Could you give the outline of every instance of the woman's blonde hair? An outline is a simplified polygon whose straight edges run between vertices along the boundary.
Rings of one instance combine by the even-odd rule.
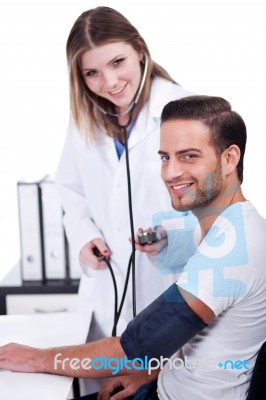
[[[73,118],[78,127],[85,129],[87,135],[92,138],[95,134],[95,127],[99,127],[105,131],[109,136],[120,136],[121,130],[115,125],[113,120],[105,117],[93,103],[94,102],[106,111],[115,112],[113,104],[108,100],[96,95],[90,91],[85,82],[81,71],[80,64],[81,56],[87,51],[95,47],[110,43],[121,41],[131,45],[138,53],[142,53],[146,55],[148,63],[148,68],[147,75],[142,93],[138,103],[138,109],[140,110],[147,100],[150,94],[151,84],[154,77],[159,76],[174,82],[168,73],[159,65],[152,61],[149,50],[145,42],[136,29],[124,16],[117,11],[111,8],[101,6],[82,13],[73,25],[68,38],[66,47],[69,72],[70,86],[70,105]],[[144,65],[141,63],[142,71]]]

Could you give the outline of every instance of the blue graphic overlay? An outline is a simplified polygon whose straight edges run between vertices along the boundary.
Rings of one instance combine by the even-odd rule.
[[[189,258],[196,252],[196,245],[193,238],[194,232],[198,223],[196,217],[190,212],[184,212],[170,211],[166,212],[157,213],[153,215],[153,225],[166,227],[167,233],[168,245],[157,254],[157,264],[161,274],[170,274],[182,272],[184,267],[187,263]]]
[[[182,283],[178,285],[198,298],[199,277],[202,272],[207,271],[212,280],[213,292],[213,296],[220,297],[242,297],[248,292],[245,283],[238,279],[230,278],[230,270],[228,278],[228,268],[241,267],[245,268],[248,262],[248,255],[247,251],[245,229],[241,204],[237,203],[225,209],[216,219],[208,232],[201,242],[199,240],[199,225],[197,219],[190,213],[186,215],[177,212],[159,213],[154,216],[154,221],[157,225],[160,224],[176,227],[175,229],[167,229],[168,246],[157,255],[158,263],[158,267],[161,273],[165,273],[182,272]],[[171,220],[175,222],[171,226]],[[199,244],[197,248],[197,240]]]

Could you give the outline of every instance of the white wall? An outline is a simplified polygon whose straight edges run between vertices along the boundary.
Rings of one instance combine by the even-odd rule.
[[[266,72],[265,52],[266,46],[266,12],[263,0],[165,0],[161,2],[137,0],[131,1],[115,0],[102,2],[78,0],[1,0],[0,5],[0,173],[1,184],[0,207],[0,276],[19,259],[18,214],[17,209],[16,182],[23,176],[38,176],[55,171],[64,140],[68,117],[68,88],[65,57],[65,43],[72,24],[81,12],[98,5],[106,5],[117,9],[126,15],[139,30],[149,45],[153,58],[165,67],[181,85],[198,93],[223,96],[231,102],[235,109],[243,116],[248,128],[248,147],[246,156],[244,192],[266,217],[266,204],[263,197],[264,181],[265,114]]]

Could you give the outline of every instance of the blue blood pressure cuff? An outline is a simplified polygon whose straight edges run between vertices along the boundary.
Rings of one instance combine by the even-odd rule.
[[[169,357],[172,355],[186,343],[207,326],[194,312],[187,304],[181,295],[176,284],[173,284],[160,296],[134,318],[128,325],[126,329],[123,333],[120,340],[122,348],[129,359],[139,358],[145,360],[145,357],[160,359],[160,356]]]

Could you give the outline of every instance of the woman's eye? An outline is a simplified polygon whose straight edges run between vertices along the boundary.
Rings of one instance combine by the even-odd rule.
[[[121,59],[119,59],[115,60],[113,64],[115,67],[121,64],[124,60],[122,57]]]
[[[87,71],[85,75],[88,77],[92,77],[96,75],[96,71],[94,70],[89,70],[91,71]]]

